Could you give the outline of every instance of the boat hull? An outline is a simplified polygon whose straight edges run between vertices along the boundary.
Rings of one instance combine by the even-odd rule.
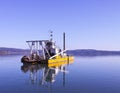
[[[21,62],[24,63],[43,63],[47,64],[49,62],[46,60],[39,60],[31,59],[28,57],[27,56],[23,56],[21,59]]]
[[[74,61],[74,57],[72,56],[68,56],[57,58],[45,60],[31,60],[26,56],[24,56],[21,60],[21,62],[26,63],[36,63],[49,64],[53,64],[58,63],[62,64],[60,63],[64,63],[68,64],[73,62]],[[58,64],[58,65],[59,65],[60,64]]]

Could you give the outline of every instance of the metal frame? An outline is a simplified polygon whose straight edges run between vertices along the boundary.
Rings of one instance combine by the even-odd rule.
[[[49,57],[51,57],[46,47],[47,42],[51,42],[48,40],[36,40],[32,41],[25,41],[28,43],[30,50],[30,54],[31,56],[34,52],[35,53],[40,56],[40,50],[42,50],[43,58],[46,59],[45,52],[46,51],[47,52]]]

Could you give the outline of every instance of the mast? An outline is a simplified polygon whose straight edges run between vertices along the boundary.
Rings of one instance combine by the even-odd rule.
[[[53,31],[50,31],[50,41],[53,41]]]

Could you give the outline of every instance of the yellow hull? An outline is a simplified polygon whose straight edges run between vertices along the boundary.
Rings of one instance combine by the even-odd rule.
[[[48,67],[55,66],[60,66],[65,64],[69,64],[74,62],[74,57],[72,56],[67,56],[65,57],[60,57],[53,59],[49,59],[48,62]]]

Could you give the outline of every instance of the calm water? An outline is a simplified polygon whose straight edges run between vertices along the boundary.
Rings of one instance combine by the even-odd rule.
[[[20,61],[21,56],[1,56],[0,59],[0,93],[120,93],[120,56],[112,57],[113,56],[107,57],[75,57],[75,61],[73,64],[61,66],[62,67],[55,67],[50,68],[46,65],[34,65],[36,64],[30,65],[22,64]]]

